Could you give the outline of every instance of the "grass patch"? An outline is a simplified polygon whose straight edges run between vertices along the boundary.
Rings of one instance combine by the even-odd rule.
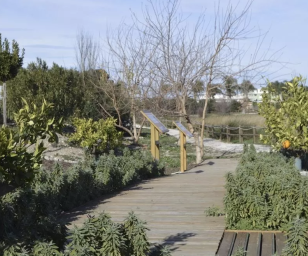
[[[160,161],[164,164],[166,168],[167,174],[177,171],[179,171],[180,165],[180,147],[178,144],[178,139],[172,136],[166,134],[162,134],[159,139],[160,145]],[[188,143],[186,144],[187,156],[187,168],[190,169],[190,167],[194,166],[196,157],[195,154],[195,145]],[[143,128],[141,136],[143,136],[139,139],[139,143],[148,150],[150,150],[150,129]]]
[[[232,114],[226,115],[212,114],[208,114],[206,117],[206,124],[211,125],[222,125],[226,126],[227,125],[231,127],[238,127],[239,125],[244,126],[251,126],[264,127],[265,125],[265,118],[257,114]],[[193,121],[202,122],[201,118],[195,116],[191,118],[193,119]]]

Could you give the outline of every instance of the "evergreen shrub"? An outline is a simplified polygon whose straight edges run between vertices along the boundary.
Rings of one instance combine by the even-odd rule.
[[[81,205],[97,196],[113,192],[140,180],[161,175],[163,174],[164,168],[153,160],[149,152],[131,152],[125,149],[122,156],[115,156],[113,152],[108,155],[103,155],[97,161],[93,158],[72,167],[65,171],[57,165],[52,172],[41,170],[29,186],[17,189],[0,198],[0,240],[6,246],[19,244],[30,245],[37,240],[52,241],[61,249],[66,241],[66,226],[58,220],[58,215],[73,208]]]
[[[253,146],[249,149],[245,146],[244,152],[235,173],[229,173],[225,176],[227,181],[226,186],[227,193],[224,199],[227,229],[238,229],[281,230],[286,230],[288,223],[298,217],[307,219],[308,213],[308,178],[300,174],[295,168],[293,159],[284,157],[281,153],[265,153],[267,152],[256,153]]]
[[[34,246],[30,247],[23,246],[22,244],[17,244],[10,246],[0,249],[1,255],[10,256],[103,256],[107,255],[120,256],[145,256],[150,255],[150,244],[146,233],[148,229],[145,222],[142,221],[131,211],[123,223],[114,223],[109,215],[105,213],[101,213],[98,217],[92,216],[88,216],[88,218],[81,227],[75,227],[67,238],[69,242],[65,246],[62,250],[53,242],[47,242],[40,240],[35,241]],[[162,246],[156,253],[155,255],[167,256],[171,255],[167,249]]]

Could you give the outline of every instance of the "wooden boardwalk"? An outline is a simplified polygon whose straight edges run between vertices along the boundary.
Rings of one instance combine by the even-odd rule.
[[[237,159],[214,159],[205,161],[201,166],[196,167],[189,171],[183,174],[178,174],[146,181],[139,184],[114,195],[97,199],[77,209],[66,216],[67,220],[71,223],[68,227],[82,224],[88,214],[93,214],[104,211],[110,214],[114,221],[123,221],[129,211],[134,211],[141,219],[146,221],[150,230],[148,234],[150,242],[165,244],[171,246],[173,256],[214,256],[225,228],[224,217],[206,217],[204,212],[207,207],[214,206],[223,207],[223,198],[225,191],[224,187],[225,181],[224,175],[229,171],[234,171],[237,165]]]

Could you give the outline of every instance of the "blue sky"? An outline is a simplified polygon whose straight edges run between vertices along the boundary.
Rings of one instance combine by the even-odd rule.
[[[140,17],[142,3],[148,1],[132,0],[1,0],[0,15],[0,34],[10,40],[15,39],[25,51],[24,66],[40,57],[50,65],[54,62],[65,67],[76,67],[75,50],[77,31],[84,30],[100,40],[104,40],[107,28],[116,28],[122,21],[129,22],[132,10]],[[255,0],[251,9],[251,25],[256,27],[268,33],[264,47],[268,46],[271,40],[271,50],[281,50],[280,61],[287,62],[287,67],[280,70],[273,78],[280,80],[290,79],[292,75],[302,74],[306,78],[308,73],[308,1],[302,0]],[[214,5],[219,2],[215,0],[181,0],[181,9],[186,14],[198,15],[201,11],[205,11],[209,18],[213,17]],[[220,0],[222,6],[228,1]],[[275,65],[270,69],[274,70],[279,67]],[[232,1],[235,5],[238,1]],[[242,5],[246,1],[240,1]]]

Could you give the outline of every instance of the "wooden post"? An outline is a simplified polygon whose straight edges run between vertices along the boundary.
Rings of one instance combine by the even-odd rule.
[[[227,124],[226,128],[227,138],[227,142],[230,142],[230,136],[229,131],[229,127]]]
[[[212,138],[214,138],[214,126],[212,124],[211,128],[212,126]]]
[[[256,127],[253,127],[253,143],[256,144]]]
[[[181,168],[180,170],[182,173],[186,171],[187,170],[187,166],[186,151],[186,135],[182,132],[180,132],[180,153],[181,157],[180,155],[181,161]]]
[[[158,129],[155,128],[155,133],[154,131],[155,139],[155,159],[158,160],[159,160],[160,156],[159,149],[160,145],[159,144],[159,133]]]
[[[180,132],[180,164],[181,162],[180,171],[181,173],[185,172],[187,169],[187,160],[186,153],[187,155],[186,148],[186,136],[191,137],[189,138],[193,137],[193,134],[186,129],[182,124],[178,122],[174,122],[174,123]]]
[[[154,159],[156,155],[155,152],[156,154],[155,147],[155,128],[153,124],[151,124],[150,128],[151,126],[151,153],[153,157]]]
[[[159,160],[160,157],[159,152],[159,133],[165,133],[169,131],[151,112],[147,110],[140,111],[146,119],[150,122],[151,126],[151,152],[154,159]]]
[[[159,132],[153,124],[151,124],[151,153],[154,159],[159,160]]]
[[[3,99],[2,97],[3,105],[3,125],[6,126],[7,126],[7,112],[6,108],[7,104],[6,101],[7,103],[7,96],[6,87],[6,83],[3,83]]]
[[[242,143],[243,141],[243,136],[242,135],[243,131],[240,125],[239,126],[239,143]]]
[[[220,132],[220,136],[219,140],[221,141],[222,140],[223,126],[221,126]]]

